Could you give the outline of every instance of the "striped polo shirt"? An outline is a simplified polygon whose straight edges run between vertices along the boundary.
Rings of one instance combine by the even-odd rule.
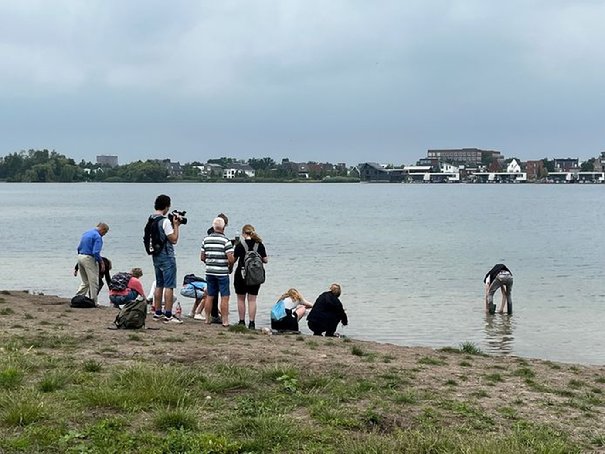
[[[205,253],[206,257],[206,275],[224,276],[228,276],[229,272],[227,254],[233,253],[234,249],[231,241],[222,234],[215,232],[204,238],[201,248],[201,251]]]

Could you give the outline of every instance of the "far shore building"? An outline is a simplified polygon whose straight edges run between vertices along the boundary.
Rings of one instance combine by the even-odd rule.
[[[255,171],[249,164],[239,163],[230,163],[227,167],[223,169],[223,179],[231,179],[241,177],[255,178]]]
[[[494,162],[500,164],[503,162],[504,158],[500,151],[490,150],[484,150],[476,148],[462,148],[460,149],[429,149],[427,152],[427,161],[424,161],[423,164],[430,160],[431,162],[435,161],[478,166],[485,163]]]
[[[543,160],[530,160],[526,162],[526,170],[528,181],[535,181],[543,178],[546,174],[544,162]]]
[[[361,182],[384,182],[399,183],[404,180],[406,172],[403,168],[387,168],[387,167],[374,162],[366,162],[358,165],[358,169]]]
[[[96,163],[100,165],[112,167],[117,167],[118,165],[118,156],[116,155],[97,155],[96,158]]]
[[[579,158],[557,158],[553,160],[556,171],[561,172],[568,172],[579,169]]]

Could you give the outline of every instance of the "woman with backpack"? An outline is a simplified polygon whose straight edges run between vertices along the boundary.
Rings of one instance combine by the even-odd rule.
[[[280,297],[273,307],[271,313],[271,329],[279,331],[300,331],[298,322],[303,318],[308,308],[312,308],[313,304],[307,301],[297,289],[291,288]]]
[[[242,227],[242,235],[234,250],[234,256],[238,261],[234,277],[234,286],[237,297],[237,301],[239,320],[239,325],[245,325],[246,297],[248,302],[249,329],[255,329],[255,319],[257,308],[256,302],[260,287],[264,280],[264,269],[263,264],[267,263],[268,259],[265,247],[252,225],[247,224]]]

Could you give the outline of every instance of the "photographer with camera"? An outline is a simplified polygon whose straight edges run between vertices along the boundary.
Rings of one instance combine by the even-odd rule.
[[[162,194],[157,197],[154,204],[155,212],[149,220],[156,222],[158,234],[157,243],[153,240],[153,263],[155,272],[156,286],[153,299],[154,315],[154,320],[170,323],[182,323],[182,321],[175,317],[172,312],[176,282],[177,269],[174,249],[179,237],[179,228],[181,224],[186,224],[187,220],[184,216],[185,212],[174,211],[168,214],[171,204],[171,200],[169,196]],[[164,313],[162,311],[162,299],[165,303]]]

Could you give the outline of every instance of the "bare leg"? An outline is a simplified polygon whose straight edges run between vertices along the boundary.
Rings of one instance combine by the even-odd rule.
[[[162,298],[164,289],[160,287],[156,287],[154,291],[154,296],[153,309],[155,312],[163,310],[162,309]]]
[[[299,321],[304,317],[306,310],[307,309],[303,306],[299,306],[299,307],[295,309],[296,317],[297,315],[297,320]]]
[[[207,315],[206,320],[206,324],[211,324],[212,322],[212,318],[210,315],[212,311],[213,302],[215,297],[213,296],[208,295],[205,299],[205,311]]]
[[[248,294],[248,305],[249,317],[250,321],[255,321],[255,319],[257,308],[257,295],[252,295]]]
[[[221,310],[222,322],[223,326],[228,326],[229,324],[229,319],[228,321],[229,315],[229,296],[221,296],[220,308]]]
[[[245,302],[246,294],[237,294],[237,304],[239,320],[245,320]]]
[[[508,299],[507,296],[507,291],[506,286],[502,286],[501,289],[501,294],[502,298],[501,299],[501,303],[500,307],[498,311],[501,315],[504,311],[505,304],[506,304]]]

